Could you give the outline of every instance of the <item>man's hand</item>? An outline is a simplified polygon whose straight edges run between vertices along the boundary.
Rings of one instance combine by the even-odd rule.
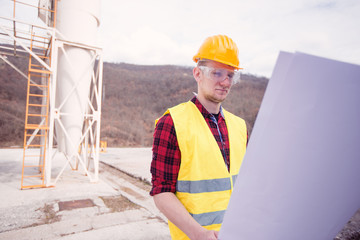
[[[217,240],[218,238],[218,232],[213,230],[208,230],[204,228],[202,228],[202,230],[197,233],[193,238],[190,239],[193,240]]]

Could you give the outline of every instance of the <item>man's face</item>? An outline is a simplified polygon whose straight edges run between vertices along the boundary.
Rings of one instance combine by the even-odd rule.
[[[196,80],[198,83],[198,94],[202,94],[206,100],[215,103],[220,103],[224,101],[229,93],[233,82],[232,81],[231,77],[234,73],[234,68],[230,66],[218,62],[212,61],[208,61],[205,67],[196,67],[199,75]]]

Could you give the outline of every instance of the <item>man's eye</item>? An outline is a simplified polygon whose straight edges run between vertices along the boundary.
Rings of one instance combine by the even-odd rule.
[[[232,79],[234,77],[234,73],[229,73],[228,76],[229,79]]]
[[[221,77],[222,75],[221,71],[213,71],[213,75],[216,77]]]

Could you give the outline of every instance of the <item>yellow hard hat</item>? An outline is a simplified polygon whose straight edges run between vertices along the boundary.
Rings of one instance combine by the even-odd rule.
[[[233,67],[236,69],[243,69],[239,67],[240,63],[238,57],[238,49],[236,45],[233,40],[225,35],[216,35],[207,38],[203,43],[199,49],[197,53],[193,58],[196,63],[202,59],[207,59],[219,62]]]

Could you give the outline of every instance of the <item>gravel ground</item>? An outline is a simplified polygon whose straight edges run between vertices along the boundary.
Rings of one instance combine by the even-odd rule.
[[[3,232],[15,229],[28,227],[33,225],[35,224],[39,224],[42,222],[41,219],[44,214],[43,213],[39,207],[35,204],[31,205],[27,205],[5,208],[7,209],[1,209],[0,207],[0,233]]]

